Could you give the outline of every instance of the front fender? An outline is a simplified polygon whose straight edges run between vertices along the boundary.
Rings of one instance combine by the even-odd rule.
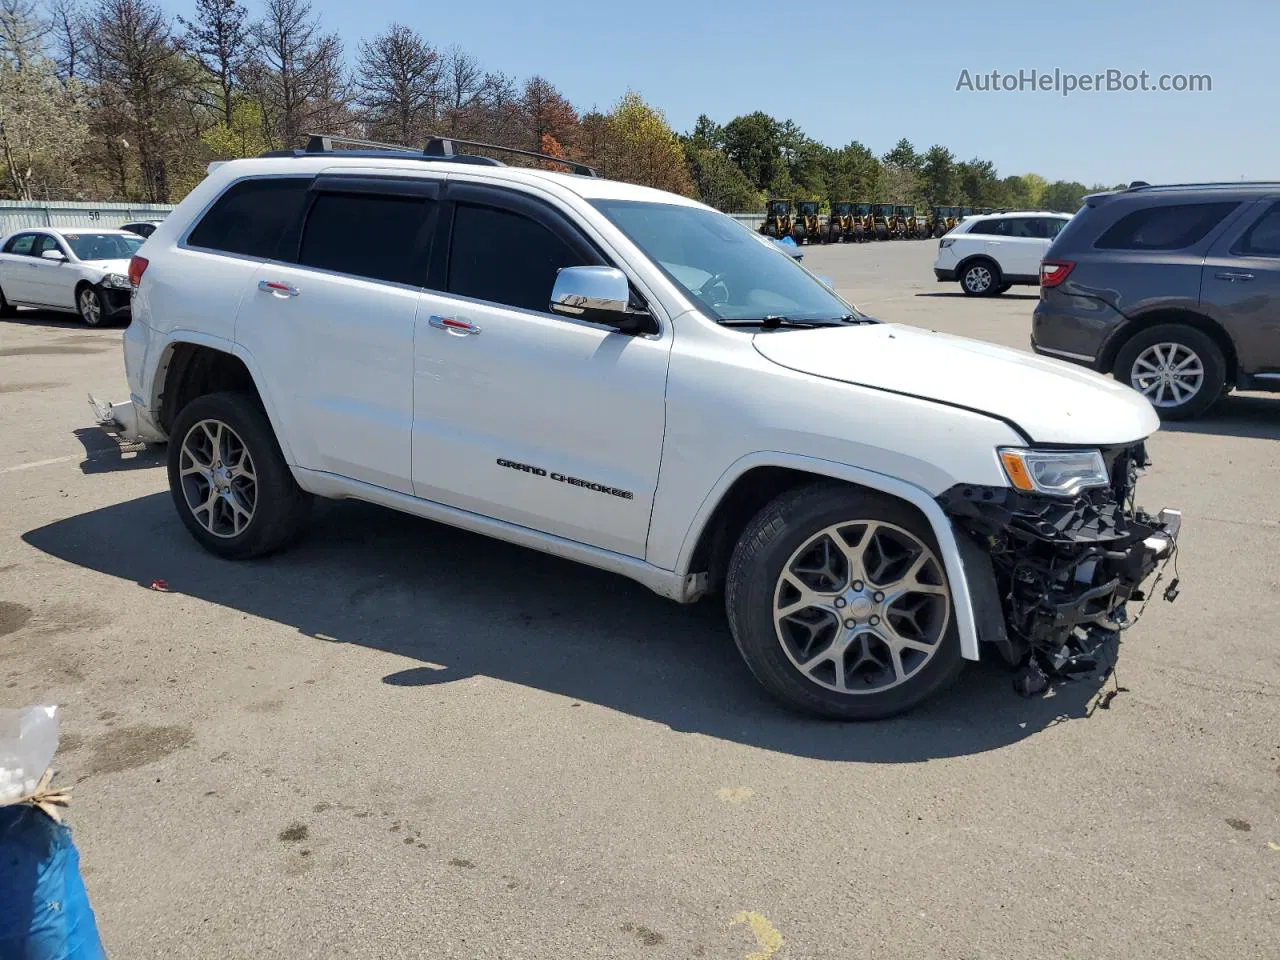
[[[717,506],[734,483],[750,470],[762,467],[778,467],[857,484],[904,500],[919,509],[929,523],[937,541],[951,587],[962,655],[967,660],[979,660],[979,632],[973,601],[975,590],[952,524],[934,497],[922,488],[898,478],[838,462],[772,451],[761,451],[741,457],[727,469],[701,503],[679,551],[676,572],[687,579],[695,549]]]

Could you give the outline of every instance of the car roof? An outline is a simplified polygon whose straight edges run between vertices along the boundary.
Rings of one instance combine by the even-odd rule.
[[[33,227],[21,232],[28,232],[43,231],[62,236],[73,234],[91,233],[97,235],[119,235],[130,236],[129,232],[122,229],[110,228],[101,228],[90,225],[82,226],[48,227]]]
[[[985,214],[972,214],[963,218],[967,221],[974,220],[997,219],[1001,217],[1024,216],[1036,216],[1061,217],[1069,220],[1072,215],[1061,211],[1041,210],[1003,210]]]
[[[1170,197],[1183,198],[1196,195],[1223,200],[1257,198],[1280,194],[1280,181],[1226,181],[1214,182],[1163,184],[1150,184],[1136,182],[1126,189],[1111,191],[1101,191],[1085,196],[1085,202],[1100,197],[1153,198]]]
[[[702,207],[697,201],[669,192],[616,180],[522,167],[463,164],[447,160],[433,161],[411,156],[363,156],[343,157],[338,153],[253,158],[228,161],[217,166],[217,174],[229,181],[246,176],[296,174],[311,176],[326,173],[374,171],[404,175],[445,176],[527,186],[559,186],[587,200],[597,199],[643,201]]]

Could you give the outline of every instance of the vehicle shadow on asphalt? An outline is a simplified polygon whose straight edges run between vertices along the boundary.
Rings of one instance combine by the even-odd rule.
[[[1167,421],[1161,424],[1161,431],[1167,432],[1186,433],[1280,440],[1280,395],[1233,395],[1227,397],[1214,406],[1209,412],[1194,420],[1182,421]]]
[[[154,468],[165,465],[165,456],[163,447],[143,447],[136,449],[132,446],[127,450],[110,435],[96,428],[77,428],[72,432],[84,448],[85,458],[79,465],[84,475]]]
[[[1006,292],[990,299],[1017,300],[1037,300],[1040,298],[1038,293],[1032,294]],[[918,297],[943,298],[965,298],[970,296],[962,292],[921,292],[914,295]]]
[[[0,319],[0,329],[4,325],[31,327],[46,327],[54,329],[72,331],[89,331],[95,329],[86,325],[76,314],[21,308],[15,316]],[[116,324],[105,323],[98,329],[105,329]]]
[[[1068,684],[1046,699],[1021,699],[1012,692],[1010,672],[996,663],[971,665],[953,688],[905,716],[872,724],[835,723],[799,717],[769,700],[750,675],[728,633],[717,598],[688,607],[662,599],[629,580],[477,535],[356,502],[320,504],[307,538],[285,554],[249,563],[223,562],[200,549],[182,527],[165,492],[60,520],[24,534],[23,541],[51,556],[146,588],[160,577],[170,590],[293,627],[318,643],[346,643],[412,657],[425,664],[385,676],[384,682],[407,689],[483,675],[599,705],[673,728],[797,756],[848,762],[906,763],[985,752],[1015,743],[1063,720],[1087,716],[1099,681]]]

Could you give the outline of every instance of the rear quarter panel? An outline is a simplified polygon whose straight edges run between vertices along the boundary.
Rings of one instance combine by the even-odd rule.
[[[1081,211],[1050,246],[1045,259],[1074,261],[1075,266],[1063,285],[1045,293],[1046,303],[1061,301],[1067,312],[1087,324],[1096,323],[1099,327],[1091,332],[1102,340],[1099,355],[1105,359],[1113,356],[1120,343],[1128,336],[1134,322],[1163,312],[1199,312],[1203,266],[1208,252],[1221,235],[1235,224],[1251,204],[1244,200],[1200,241],[1182,250],[1168,251],[1098,249],[1093,245],[1104,232],[1124,216],[1155,203],[1165,204],[1208,201],[1202,195],[1149,197],[1140,193],[1111,199],[1094,208]],[[1235,197],[1212,197],[1208,200],[1240,200]],[[1091,301],[1098,305],[1096,310],[1085,307]]]

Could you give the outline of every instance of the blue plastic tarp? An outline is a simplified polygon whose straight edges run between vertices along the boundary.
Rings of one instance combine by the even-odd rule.
[[[106,957],[96,926],[96,922],[81,875],[79,857],[67,825],[57,823],[37,808],[25,805],[0,807],[0,960],[101,960]]]

